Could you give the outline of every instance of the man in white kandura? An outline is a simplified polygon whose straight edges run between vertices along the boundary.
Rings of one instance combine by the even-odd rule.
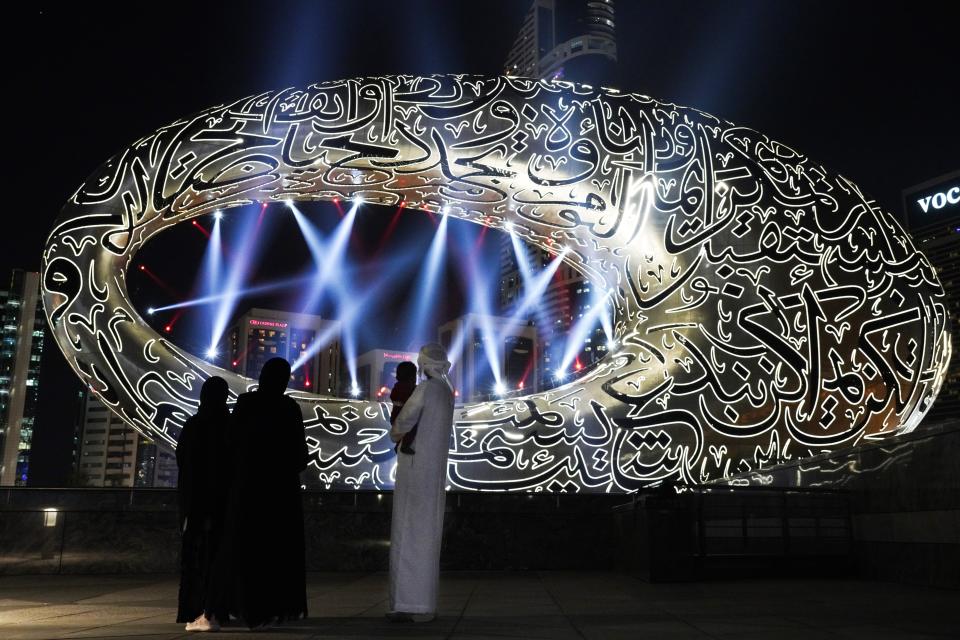
[[[390,611],[387,615],[391,620],[425,622],[435,619],[437,610],[439,567],[447,476],[447,461],[454,412],[454,392],[448,375],[451,364],[443,347],[438,344],[426,344],[419,352],[418,367],[426,379],[414,391],[397,417],[391,431],[391,439],[397,443],[416,425],[417,430],[411,453],[399,452],[393,502],[390,563]]]

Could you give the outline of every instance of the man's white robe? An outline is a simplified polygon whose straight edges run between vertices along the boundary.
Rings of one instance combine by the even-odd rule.
[[[437,610],[439,567],[447,475],[447,462],[453,418],[454,397],[450,388],[443,380],[432,378],[418,385],[398,416],[391,431],[392,440],[397,441],[415,426],[419,425],[413,445],[415,455],[399,453],[393,502],[390,562],[390,611],[426,614],[435,614]]]

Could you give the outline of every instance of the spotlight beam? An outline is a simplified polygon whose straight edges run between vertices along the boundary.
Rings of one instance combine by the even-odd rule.
[[[594,301],[592,308],[578,320],[567,334],[567,340],[564,352],[558,371],[565,372],[570,365],[575,360],[583,345],[584,340],[600,319],[607,311],[606,303],[613,291],[612,289]]]
[[[154,313],[171,310],[205,305],[224,301],[234,297],[238,298],[287,288],[312,281],[315,276],[307,275],[264,284],[238,290],[234,292],[226,292],[208,295],[177,303],[153,308]]]
[[[216,216],[214,220],[212,231],[208,234],[208,241],[201,264],[201,270],[197,277],[198,282],[193,289],[203,296],[215,296],[221,289],[221,272],[223,256],[220,217]],[[215,323],[215,317],[205,312],[203,316],[203,332],[213,335]],[[183,307],[178,307],[178,315],[183,313]],[[200,228],[197,222],[193,220],[194,227]],[[167,325],[172,326],[172,322]]]
[[[502,342],[502,338],[493,326],[488,295],[489,290],[486,281],[476,270],[475,283],[478,295],[474,296],[472,301],[476,306],[475,310],[481,330],[482,343],[489,368],[493,374],[496,385],[501,386],[501,366],[499,349]]]
[[[374,255],[376,257],[383,251],[387,244],[389,239],[393,234],[399,222],[401,216],[405,208],[405,201],[401,201],[397,209],[393,215],[385,231],[381,237],[376,251]]]
[[[533,278],[532,269],[527,253],[520,238],[516,234],[511,227],[509,234],[515,257],[522,280],[526,284]]]
[[[211,233],[207,231],[207,229],[202,226],[197,220],[192,220],[191,225],[205,236],[209,240],[211,237]]]
[[[358,297],[356,293],[349,290],[346,279],[336,278],[331,283],[337,302],[338,311],[341,315],[345,314],[352,320],[348,322],[341,319],[341,342],[344,358],[351,381],[351,394],[356,395],[353,390],[358,389],[357,372],[357,359],[356,336],[355,330],[358,324],[351,319],[360,311],[355,311],[353,307]],[[360,305],[365,305],[367,301],[373,299],[373,295],[361,297]],[[385,279],[380,280],[381,287]]]
[[[442,216],[429,248],[423,267],[418,278],[417,296],[415,300],[413,317],[414,321],[414,329],[411,342],[414,342],[422,338],[423,329],[427,322],[428,309],[430,304],[434,299],[437,278],[442,266],[442,260],[446,243],[448,216]]]
[[[311,273],[249,287],[239,290],[236,295],[241,298],[247,296],[270,292],[305,284],[315,280],[315,274]],[[152,308],[153,313],[205,305],[222,301],[233,294],[221,292],[167,305]],[[398,271],[409,269],[416,256],[407,255],[381,262],[379,268],[383,270]],[[342,275],[346,279],[355,277],[363,271],[359,268],[343,269]]]
[[[248,221],[240,230],[240,247],[231,263],[224,287],[224,291],[227,295],[220,301],[215,314],[213,329],[209,348],[215,349],[225,332],[237,302],[241,286],[246,279],[254,262],[257,247],[260,243],[255,242],[261,237],[259,232],[266,209],[266,204],[263,204],[258,216],[252,224]]]

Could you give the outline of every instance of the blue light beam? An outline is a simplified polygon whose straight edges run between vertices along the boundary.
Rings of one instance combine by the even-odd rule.
[[[583,347],[585,339],[592,331],[603,315],[608,313],[607,302],[613,292],[612,288],[603,295],[593,300],[591,308],[576,322],[568,333],[564,353],[559,366],[555,373],[558,378],[562,378]]]
[[[208,352],[215,352],[230,320],[240,296],[241,285],[245,282],[255,259],[259,236],[259,227],[266,210],[265,203],[257,215],[249,215],[247,220],[239,230],[240,243],[237,251],[232,253],[232,259],[223,289],[225,296],[220,300],[215,313],[212,335],[209,345]]]
[[[173,304],[152,308],[147,311],[151,314],[171,310],[207,305],[224,301],[236,295],[237,298],[279,290],[311,282],[316,276],[312,275],[300,276],[254,286],[228,293],[224,292],[203,296]]]
[[[418,277],[413,317],[414,321],[414,328],[411,343],[422,342],[424,329],[431,315],[430,306],[435,300],[437,278],[442,267],[447,233],[448,216],[443,216],[439,224],[427,253],[426,259]]]

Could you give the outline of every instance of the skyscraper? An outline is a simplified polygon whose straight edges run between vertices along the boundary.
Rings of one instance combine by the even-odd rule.
[[[238,318],[236,323],[227,331],[228,346],[227,355],[230,359],[227,367],[237,373],[253,378],[257,378],[264,363],[274,357],[282,357],[294,365],[305,352],[309,352],[316,340],[322,341],[322,346],[308,357],[305,363],[292,371],[290,388],[328,395],[341,394],[342,366],[340,341],[341,325],[339,321],[325,320],[319,316],[266,309],[252,308]]]
[[[509,53],[504,68],[506,74],[552,80],[568,80],[596,86],[614,86],[618,84],[614,1],[610,0],[534,0]],[[538,313],[531,319],[537,328],[538,354],[538,389],[556,385],[555,374],[566,349],[566,340],[572,328],[598,301],[594,287],[571,266],[563,264],[540,300]],[[511,238],[505,234],[500,238],[500,307],[502,315],[509,315],[514,304],[522,297],[523,284]],[[600,358],[606,351],[606,335],[599,325],[585,336],[572,365],[575,373]],[[528,264],[544,267],[553,257],[544,250],[524,245]]]
[[[13,270],[9,288],[0,292],[0,455],[0,485],[26,485],[29,474],[29,467],[36,413],[45,325],[39,287],[39,273]]]
[[[554,80],[569,80],[597,86],[617,85],[617,49],[615,35],[614,0],[533,0],[504,66],[505,75],[509,75]]]
[[[108,409],[106,405],[87,391],[85,395],[81,423],[77,471],[83,485],[94,487],[176,487],[177,469],[175,453],[165,446],[160,445],[139,433]]]
[[[956,171],[906,189],[902,193],[905,226],[913,239],[915,246],[929,258],[946,293],[946,301],[952,334],[952,355],[943,386],[929,414],[931,418],[955,417],[960,408],[960,344],[955,336],[960,328],[960,171]]]

